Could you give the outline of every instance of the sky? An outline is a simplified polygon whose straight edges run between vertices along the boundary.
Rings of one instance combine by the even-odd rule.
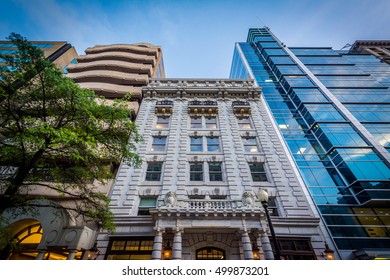
[[[162,47],[167,78],[228,78],[235,42],[245,42],[249,28],[267,26],[283,42],[289,47],[331,47],[339,49],[358,40],[390,39],[390,0],[241,0],[149,0],[23,0],[0,0],[0,40],[4,40],[12,32],[18,33],[30,40],[57,41],[66,41],[74,46],[81,56],[88,47],[106,44],[148,42]]]

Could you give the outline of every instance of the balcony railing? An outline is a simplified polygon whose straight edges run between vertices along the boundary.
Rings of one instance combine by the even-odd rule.
[[[237,204],[236,201],[224,200],[188,200],[187,203],[187,208],[192,209],[206,210],[208,209],[212,210],[225,209],[230,209],[237,208]]]

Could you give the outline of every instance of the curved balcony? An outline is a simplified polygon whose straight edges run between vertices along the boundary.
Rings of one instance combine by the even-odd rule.
[[[120,85],[110,84],[99,82],[85,82],[81,83],[77,83],[80,87],[90,89],[94,91],[97,95],[105,96],[107,98],[118,98],[123,97],[126,93],[131,93],[133,98],[137,100],[141,98],[142,97],[142,93],[141,86],[139,87]]]
[[[126,73],[133,73],[146,74],[150,77],[152,74],[152,65],[148,64],[143,64],[127,62],[123,61],[103,60],[94,61],[86,62],[75,64],[71,64],[67,66],[68,73],[74,73],[93,70],[116,71]]]
[[[94,54],[83,55],[78,57],[77,60],[80,63],[93,61],[104,60],[120,61],[127,62],[143,63],[156,65],[156,58],[153,56],[134,54],[123,52],[118,52],[114,51],[112,52],[106,52],[102,53]]]
[[[115,71],[92,70],[90,71],[86,71],[73,73],[69,73],[67,76],[72,79],[77,83],[82,82],[93,82],[97,81],[105,83],[109,83],[122,85],[129,84],[140,85],[144,85],[148,83],[149,79],[148,75],[131,74]]]
[[[150,44],[146,43],[140,43],[138,44],[130,44],[132,45],[124,44],[102,45],[98,45],[96,46],[91,48],[87,48],[85,51],[86,54],[95,54],[107,52],[118,51],[129,53],[143,54],[150,55],[157,57],[157,55],[160,50],[160,48]]]

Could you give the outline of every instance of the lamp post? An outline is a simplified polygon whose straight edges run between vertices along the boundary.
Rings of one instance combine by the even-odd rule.
[[[334,260],[334,251],[331,249],[329,247],[327,243],[325,243],[325,248],[324,252],[325,256],[324,256],[326,260]]]
[[[265,211],[271,234],[272,238],[273,238],[275,250],[274,257],[276,260],[280,260],[280,250],[279,245],[277,240],[269,213],[268,208],[268,201],[269,197],[267,192],[263,189],[260,189],[258,193],[258,197]]]

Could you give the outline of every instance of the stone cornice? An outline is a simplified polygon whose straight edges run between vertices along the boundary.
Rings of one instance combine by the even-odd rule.
[[[253,79],[151,79],[149,84],[142,89],[144,97],[155,98],[161,97],[162,98],[211,98],[209,97],[218,98],[231,98],[258,99],[261,93],[261,89],[255,86]]]

